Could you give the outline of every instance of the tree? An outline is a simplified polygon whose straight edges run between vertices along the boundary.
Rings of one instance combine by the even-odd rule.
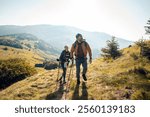
[[[147,25],[145,27],[146,34],[150,34],[150,18],[147,22]]]
[[[120,56],[119,48],[119,44],[118,44],[117,40],[114,39],[116,39],[113,35],[111,40],[106,41],[107,45],[107,47],[101,49],[102,53],[101,55],[104,57],[111,58],[115,59],[116,57]]]
[[[143,36],[142,39],[141,39],[134,43],[136,44],[136,45],[140,47],[140,55],[148,58],[149,60],[150,58],[150,46],[149,42],[144,39],[143,40]],[[150,32],[150,18],[147,22],[147,25],[145,27],[146,34],[148,34],[149,36]]]
[[[136,45],[140,47],[140,55],[148,58],[149,60],[150,58],[150,44],[148,43],[149,42],[144,39],[143,40],[143,36],[142,39],[139,40],[135,42]]]
[[[143,37],[134,43],[136,44],[136,45],[140,47],[140,54],[141,56],[144,48],[147,44],[146,45],[146,41],[147,40],[143,39]]]

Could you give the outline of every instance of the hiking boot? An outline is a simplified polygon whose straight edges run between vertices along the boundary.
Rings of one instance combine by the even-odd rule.
[[[59,83],[62,84],[62,80],[60,80]]]
[[[77,80],[77,84],[80,85],[80,80]]]
[[[63,84],[66,84],[66,81],[63,81]]]
[[[57,80],[60,81],[62,80],[62,76]]]
[[[86,81],[87,81],[86,75],[84,73],[82,76],[85,82]]]

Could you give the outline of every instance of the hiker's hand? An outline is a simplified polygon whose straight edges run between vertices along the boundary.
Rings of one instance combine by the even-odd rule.
[[[74,63],[74,58],[72,58],[72,66]]]
[[[89,62],[91,65],[92,61],[92,58],[90,58]]]

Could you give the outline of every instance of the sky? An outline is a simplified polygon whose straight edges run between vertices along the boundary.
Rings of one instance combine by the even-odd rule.
[[[87,31],[99,32],[103,32],[119,37],[134,41],[140,39],[145,34],[144,25],[146,25],[147,20],[150,18],[150,0],[0,0],[0,25],[32,25],[43,24],[60,25],[64,25],[76,27]]]

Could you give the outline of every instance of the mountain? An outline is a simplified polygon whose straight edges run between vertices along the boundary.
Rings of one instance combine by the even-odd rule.
[[[16,34],[9,34],[1,36],[0,37],[0,43],[1,57],[2,61],[3,59],[16,58],[20,58],[28,60],[28,62],[32,63],[34,65],[38,63],[40,63],[46,60],[51,60],[56,59],[59,53],[59,51],[49,44],[44,41],[39,39],[35,36],[31,34],[25,33],[18,33]]]
[[[58,54],[58,53],[57,49],[53,48],[53,46],[51,46],[51,45],[47,43],[42,40],[39,39],[35,36],[31,34],[25,33],[19,33],[15,34],[9,34],[1,36],[0,37],[0,45],[8,46],[22,49],[24,48],[27,49],[35,49],[43,51],[46,53],[51,54]]]
[[[46,25],[32,25],[24,26],[6,25],[2,25],[4,26],[0,26],[0,35],[16,34],[21,33],[26,33],[34,35],[38,38],[53,46],[55,48],[59,50],[60,53],[64,46],[65,45],[69,45],[70,47],[75,40],[76,40],[75,37],[76,34],[79,33],[83,34],[83,36],[86,40],[91,46],[93,52],[94,58],[99,56],[100,54],[100,50],[101,48],[106,46],[106,41],[110,39],[111,39],[111,35],[105,33],[99,32],[91,32],[82,30],[74,27],[64,26]],[[118,42],[119,42],[120,48],[122,48],[127,47],[133,43],[133,42],[121,38],[117,38]]]

